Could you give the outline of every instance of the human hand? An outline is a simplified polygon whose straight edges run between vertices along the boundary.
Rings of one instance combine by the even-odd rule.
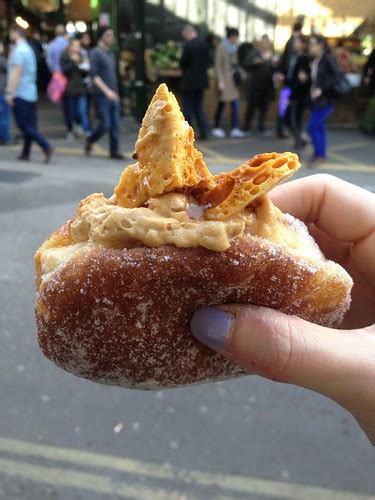
[[[369,85],[371,80],[370,81],[370,77],[366,76],[363,78],[363,84],[367,86]]]
[[[322,89],[320,88],[315,88],[311,90],[311,97],[312,99],[316,99],[320,97],[322,94]]]
[[[70,59],[76,63],[78,64],[80,62],[81,58],[80,54],[75,52],[73,52],[69,54]]]
[[[8,92],[6,92],[5,95],[5,100],[9,107],[10,106],[12,109],[14,105],[13,95]]]
[[[224,82],[220,81],[218,81],[218,89],[220,92],[224,92],[225,86]]]
[[[110,100],[114,102],[118,100],[119,98],[118,94],[112,90],[110,89],[108,89],[106,93],[106,97]]]
[[[305,83],[307,81],[308,77],[307,73],[301,70],[301,71],[298,72],[298,78],[300,82]]]
[[[375,316],[375,195],[329,175],[316,175],[285,184],[274,189],[270,195],[274,203],[281,209],[304,221],[326,257],[340,263],[349,272],[353,279],[352,303],[342,326],[345,331],[322,327],[272,309],[248,305],[231,304],[217,308],[209,307],[196,312],[191,323],[191,330],[196,338],[253,373],[276,381],[298,385],[322,394],[337,402],[351,413],[365,432],[372,444],[375,445]]]

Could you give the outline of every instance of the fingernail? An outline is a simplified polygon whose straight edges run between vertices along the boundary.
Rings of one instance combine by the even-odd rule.
[[[206,307],[195,312],[192,318],[190,325],[191,333],[201,342],[211,348],[221,350],[227,350],[227,344],[232,324],[234,319],[233,315],[219,308],[213,307]]]

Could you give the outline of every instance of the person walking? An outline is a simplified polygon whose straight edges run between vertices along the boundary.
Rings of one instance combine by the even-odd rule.
[[[310,54],[313,58],[311,73],[312,86],[310,95],[312,102],[310,119],[308,125],[308,130],[313,146],[313,154],[309,166],[316,166],[326,159],[326,151],[327,147],[325,122],[334,109],[335,99],[335,86],[337,83],[339,71],[336,60],[329,49],[324,37],[320,35],[314,35],[310,36],[309,49]]]
[[[57,25],[55,28],[55,36],[53,40],[48,44],[46,60],[48,68],[51,74],[56,71],[61,72],[61,57],[62,53],[67,47],[68,43],[66,37],[66,33],[64,25]]]
[[[291,90],[289,101],[289,116],[290,126],[294,139],[294,147],[297,151],[307,144],[302,135],[303,129],[303,114],[308,102],[311,83],[311,71],[309,58],[307,54],[308,42],[307,38],[300,34],[294,37],[293,42],[293,52],[290,58],[289,65],[286,76],[286,84]]]
[[[230,137],[235,138],[241,138],[247,135],[238,128],[239,91],[238,86],[239,81],[234,81],[238,75],[238,45],[239,31],[235,28],[226,28],[226,38],[219,45],[216,50],[215,61],[215,65],[218,82],[219,101],[216,110],[212,135],[219,138],[223,138],[227,135],[221,127],[221,122],[222,116],[226,103],[230,103],[231,107],[231,126]]]
[[[182,31],[182,35],[185,41],[185,43],[180,61],[180,66],[182,70],[181,86],[183,107],[183,114],[192,127],[193,117],[197,120],[201,140],[207,139],[207,128],[206,119],[202,107],[203,93],[208,84],[207,71],[209,60],[209,47],[205,40],[200,38],[194,26],[186,24]]]
[[[100,139],[105,133],[109,133],[110,139],[110,158],[123,161],[124,157],[119,151],[120,133],[120,102],[119,98],[116,65],[116,59],[111,49],[114,38],[113,30],[109,27],[100,27],[98,30],[98,45],[92,50],[90,58],[90,72],[93,84],[93,100],[99,122],[98,127],[86,138],[85,151],[86,155],[90,154],[92,149],[92,145]]]
[[[285,80],[287,75],[291,60],[295,55],[294,40],[302,34],[302,23],[296,22],[293,26],[291,35],[286,44],[278,64],[278,69],[275,73],[274,80],[276,84],[280,89],[279,94],[278,111],[276,121],[276,138],[283,139],[287,137],[285,133],[285,125],[290,124],[290,109],[289,105],[291,92],[291,88],[286,84]]]
[[[375,93],[375,49],[373,49],[368,58],[363,68],[362,81],[363,85],[368,88],[368,97],[372,97]]]
[[[2,42],[0,42],[0,144],[6,144],[10,142],[9,125],[9,107],[5,96],[5,92],[7,76],[7,60],[4,53],[4,46]]]
[[[268,38],[263,37],[255,54],[249,51],[251,58],[246,66],[249,76],[247,86],[247,107],[244,122],[243,130],[246,132],[251,132],[253,119],[258,109],[258,131],[262,134],[266,134],[265,123],[265,119],[270,100],[274,97],[274,88],[273,77],[274,69],[272,61],[272,46]]]
[[[67,78],[67,83],[63,98],[65,99],[65,119],[67,126],[67,136],[69,140],[73,140],[73,125],[76,119],[88,137],[91,132],[87,111],[87,103],[86,90],[84,82],[84,78],[88,71],[89,67],[82,67],[85,63],[82,57],[80,43],[78,39],[71,39],[66,50],[62,54],[60,63],[62,71]]]
[[[26,41],[24,30],[16,24],[10,27],[9,33],[10,39],[15,45],[9,57],[8,70],[8,75],[6,89],[6,98],[8,105],[12,107],[17,125],[24,135],[24,142],[22,152],[18,159],[27,161],[29,159],[32,143],[36,141],[43,151],[45,156],[45,163],[49,162],[53,153],[53,149],[46,139],[37,131],[36,124],[36,113],[37,91],[36,80],[37,76],[36,59],[33,50]]]

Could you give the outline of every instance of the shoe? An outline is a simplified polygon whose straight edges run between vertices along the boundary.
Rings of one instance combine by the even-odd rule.
[[[313,156],[309,161],[306,166],[308,167],[306,168],[317,168],[321,166],[325,163],[326,159],[325,157],[319,157]]]
[[[29,157],[21,154],[21,156],[20,154],[17,158],[17,160],[22,161],[29,161]]]
[[[111,160],[112,159],[119,160],[124,160],[126,159],[125,156],[119,153],[114,153],[110,155]]]
[[[229,136],[232,138],[243,138],[247,136],[247,134],[238,128],[233,128],[230,132]]]
[[[84,150],[85,156],[90,156],[92,149],[93,144],[87,140],[86,139]]]
[[[214,128],[211,130],[211,134],[213,137],[220,138],[225,138],[226,136],[226,134],[224,130],[220,128]]]
[[[277,132],[276,134],[276,138],[281,139],[285,139],[289,137],[285,134],[285,133],[281,131],[282,132]]]
[[[273,134],[271,130],[263,130],[259,132],[261,133],[260,134],[265,137],[271,137]]]
[[[83,137],[85,134],[85,133],[81,125],[75,124],[73,127],[73,131],[75,136],[79,137]]]
[[[47,164],[49,163],[54,152],[54,148],[52,147],[47,148],[49,149],[44,150],[45,158],[45,164]]]
[[[71,143],[72,142],[74,141],[74,134],[71,132],[67,132],[66,135],[66,141]]]

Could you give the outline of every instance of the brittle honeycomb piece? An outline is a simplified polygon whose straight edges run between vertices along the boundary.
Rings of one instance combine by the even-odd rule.
[[[213,175],[208,171],[201,154],[194,146],[194,131],[185,120],[174,95],[170,92],[165,84],[160,84],[145,114],[135,147],[135,157],[138,163],[128,166],[123,172],[119,182],[115,189],[118,205],[129,208],[139,207],[149,199],[179,189],[200,185],[210,185]]]
[[[250,160],[231,172],[225,173],[215,176],[215,187],[204,192],[198,201],[210,207],[205,212],[205,218],[211,220],[223,220],[243,211],[246,207],[265,194],[276,185],[290,176],[293,175],[300,166],[297,154],[287,152],[283,153],[269,153],[259,154],[255,156]]]

